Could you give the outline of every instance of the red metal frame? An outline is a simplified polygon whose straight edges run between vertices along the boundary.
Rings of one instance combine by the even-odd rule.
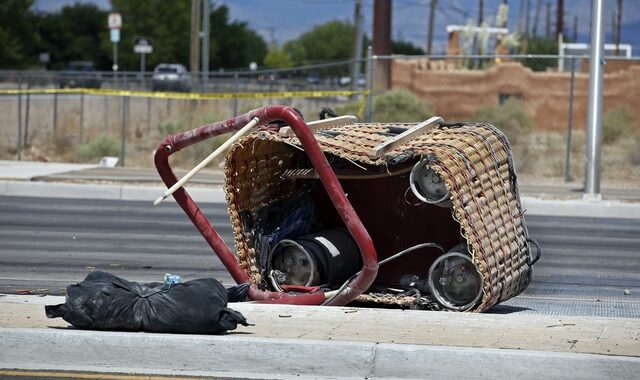
[[[353,237],[359,248],[363,259],[363,268],[355,278],[348,285],[349,290],[332,299],[329,305],[344,305],[353,300],[369,288],[377,276],[378,268],[377,254],[371,238],[345,194],[334,172],[308,126],[294,109],[284,106],[266,106],[228,120],[206,125],[174,135],[169,135],[157,148],[154,160],[159,174],[168,189],[178,181],[169,163],[169,157],[183,148],[221,134],[239,130],[255,117],[259,119],[258,125],[263,126],[270,122],[280,120],[292,128],[312,163],[328,195],[345,225]],[[242,269],[235,256],[185,189],[181,187],[172,195],[220,259],[225,267],[237,283],[249,283],[250,279],[247,273]],[[318,305],[325,302],[325,293],[321,291],[306,293],[286,293],[263,291],[252,283],[248,296],[252,300],[273,303]]]

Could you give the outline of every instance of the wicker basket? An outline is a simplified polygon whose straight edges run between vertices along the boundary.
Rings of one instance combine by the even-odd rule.
[[[390,190],[374,214],[365,206],[354,206],[367,228],[381,224],[380,217],[368,215],[385,215],[385,207],[394,210],[403,207],[435,226],[442,226],[443,232],[437,234],[431,226],[423,235],[442,240],[443,245],[455,245],[461,237],[467,242],[472,259],[482,277],[482,300],[470,310],[483,311],[522,292],[529,284],[531,273],[527,231],[520,202],[509,143],[500,131],[488,124],[440,124],[376,157],[371,155],[371,149],[395,137],[394,131],[410,128],[413,124],[357,124],[332,127],[315,133],[316,139],[340,178],[348,178],[343,185],[357,197],[358,188],[365,188],[357,179],[373,184],[393,184],[398,190]],[[254,245],[252,223],[265,207],[297,194],[303,183],[314,182],[314,172],[296,137],[269,130],[263,130],[244,137],[233,145],[227,157],[225,169],[227,198],[239,262],[255,284],[268,288]],[[409,174],[407,169],[423,158],[428,158],[432,163],[432,167],[444,180],[451,195],[451,207],[445,209],[434,206],[416,206],[406,199],[407,191],[400,191]],[[398,287],[393,275],[378,274],[381,285],[360,296],[356,301],[406,305],[418,297],[398,296],[383,289]],[[402,219],[395,218],[393,225],[399,242],[419,238],[423,232],[403,237]],[[377,247],[379,259],[391,254]]]

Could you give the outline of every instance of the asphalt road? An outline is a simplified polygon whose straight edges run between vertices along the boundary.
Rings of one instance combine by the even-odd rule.
[[[81,281],[90,270],[105,270],[133,281],[161,281],[165,273],[179,274],[186,280],[212,275],[226,284],[233,284],[232,280],[212,251],[175,203],[167,202],[155,208],[148,202],[12,197],[0,197],[0,293],[16,293],[29,291],[35,294],[61,295],[67,285]],[[490,312],[556,315],[625,317],[640,317],[640,219],[618,219],[527,216],[530,235],[539,241],[544,250],[544,255],[534,268],[533,282],[524,293],[494,308]],[[225,204],[203,204],[203,209],[227,243],[232,245],[233,239]]]

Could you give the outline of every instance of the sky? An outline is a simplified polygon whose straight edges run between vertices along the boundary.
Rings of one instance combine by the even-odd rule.
[[[268,42],[273,38],[280,44],[296,37],[315,26],[336,19],[353,22],[354,0],[212,0],[214,4],[226,4],[229,8],[232,19],[247,22],[250,27],[260,33]],[[392,31],[394,39],[408,41],[424,49],[426,44],[430,0],[393,0]],[[447,34],[445,29],[448,24],[466,24],[469,19],[477,20],[479,0],[438,0],[434,32],[434,53],[444,53],[447,41]],[[575,18],[577,15],[578,42],[588,43],[590,39],[591,0],[565,0],[565,28],[571,37]],[[640,0],[623,0],[621,43],[632,44],[634,56],[640,56]],[[546,2],[551,3],[551,32],[555,32],[555,22],[556,0],[509,0],[509,17],[508,26],[510,30],[517,29],[519,9],[529,1],[532,24],[537,4],[540,1],[541,7],[537,33],[543,34],[545,30],[546,10]],[[613,42],[612,31],[613,18],[617,8],[617,0],[604,0],[605,42]],[[36,0],[35,8],[44,11],[54,11],[67,4],[72,4],[82,0]],[[502,0],[484,0],[484,19],[494,23],[498,7]],[[373,8],[373,0],[363,0],[366,33],[371,36]],[[106,0],[83,0],[93,3],[106,10],[110,10],[110,2]]]

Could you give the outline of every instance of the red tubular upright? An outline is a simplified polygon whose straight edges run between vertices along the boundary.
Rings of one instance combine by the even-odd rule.
[[[186,147],[217,135],[239,130],[255,117],[259,119],[258,125],[264,125],[272,121],[281,120],[292,129],[302,144],[305,151],[318,174],[327,193],[338,213],[360,249],[364,265],[362,271],[348,284],[348,289],[332,300],[330,305],[345,305],[367,290],[376,278],[378,267],[377,255],[370,236],[346,196],[337,178],[317,142],[312,132],[301,117],[292,108],[284,106],[269,106],[251,111],[243,115],[224,121],[206,125],[186,132],[168,136],[157,148],[154,161],[159,174],[167,187],[173,186],[178,180],[169,164],[169,156]],[[235,256],[185,189],[181,187],[172,195],[220,259],[225,267],[237,283],[251,282],[249,276],[241,267]],[[325,294],[321,291],[300,294],[272,292],[259,290],[256,285],[252,285],[249,294],[250,299],[264,302],[290,304],[322,304],[325,300]]]

